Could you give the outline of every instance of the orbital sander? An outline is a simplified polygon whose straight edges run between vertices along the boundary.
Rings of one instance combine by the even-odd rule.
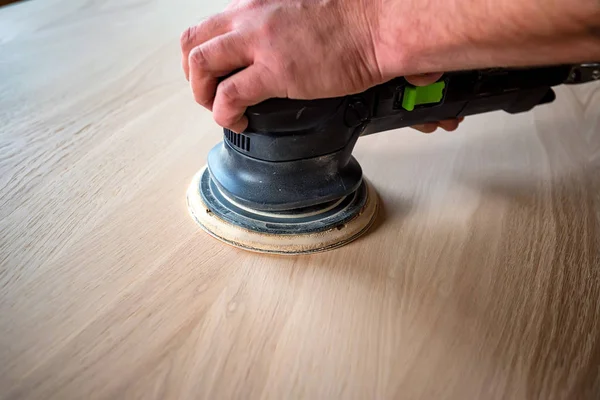
[[[399,77],[360,93],[342,97],[312,100],[270,99],[247,109],[248,127],[241,135],[224,129],[224,138],[208,154],[207,164],[193,179],[187,193],[188,207],[193,217],[204,230],[219,240],[247,250],[280,254],[295,254],[319,252],[342,246],[364,234],[374,222],[379,207],[376,192],[363,176],[360,165],[351,153],[359,137],[398,128],[500,110],[513,114],[524,112],[555,99],[553,86],[591,81],[600,78],[600,63],[586,64],[520,69],[490,69],[447,73],[432,85],[416,87]]]

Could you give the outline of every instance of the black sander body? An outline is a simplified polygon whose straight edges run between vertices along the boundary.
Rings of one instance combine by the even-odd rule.
[[[211,150],[205,167],[195,177],[188,191],[188,206],[193,217],[208,233],[225,242],[248,250],[281,254],[313,253],[342,246],[366,232],[376,218],[378,203],[375,191],[364,178],[359,164],[352,155],[353,148],[361,136],[414,125],[500,110],[510,113],[521,113],[556,99],[552,87],[563,84],[591,81],[600,67],[596,63],[521,69],[491,69],[448,73],[431,86],[413,87],[403,78],[397,78],[359,94],[335,98],[311,100],[271,99],[247,109],[249,124],[245,132],[237,134],[225,129],[224,139]]]

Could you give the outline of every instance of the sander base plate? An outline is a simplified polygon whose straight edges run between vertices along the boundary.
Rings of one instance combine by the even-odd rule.
[[[322,252],[340,247],[356,239],[365,233],[376,219],[378,208],[377,196],[371,185],[364,180],[360,187],[353,193],[345,198],[323,205],[322,209],[316,208],[276,213],[251,210],[241,206],[223,194],[211,180],[209,169],[205,166],[194,176],[187,192],[187,205],[193,219],[208,233],[221,241],[236,247],[255,252],[288,255]]]

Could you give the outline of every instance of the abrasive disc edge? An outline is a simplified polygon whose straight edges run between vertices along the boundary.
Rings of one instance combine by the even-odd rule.
[[[187,192],[187,205],[192,218],[199,224],[202,229],[215,238],[227,244],[253,252],[284,255],[294,255],[321,252],[341,247],[351,242],[366,233],[376,219],[378,208],[378,200],[377,195],[371,184],[367,181],[367,198],[365,204],[356,215],[342,226],[334,226],[323,231],[300,234],[272,234],[253,231],[230,223],[222,219],[210,210],[204,202],[200,193],[200,180],[206,168],[206,165],[194,176]]]

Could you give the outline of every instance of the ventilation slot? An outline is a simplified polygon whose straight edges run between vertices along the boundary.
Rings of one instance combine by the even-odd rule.
[[[224,134],[227,141],[232,145],[246,151],[250,151],[250,138],[242,134],[237,134],[225,128]]]

